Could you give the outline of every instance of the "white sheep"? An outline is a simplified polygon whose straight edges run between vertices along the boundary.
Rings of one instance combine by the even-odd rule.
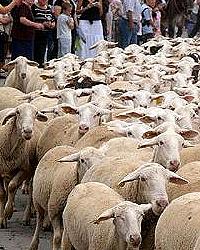
[[[14,60],[5,65],[5,68],[9,69],[13,69],[12,70],[7,77],[5,82],[5,86],[10,87],[16,88],[25,93],[26,93],[26,91],[27,85],[30,80],[30,79],[35,78],[38,74],[39,69],[38,68],[38,63],[29,60],[25,57],[19,56]]]
[[[43,121],[47,121],[48,118],[43,114],[34,106],[28,103],[24,103],[9,111],[4,118],[0,127],[0,144],[1,150],[0,161],[1,163],[0,174],[4,179],[7,184],[8,196],[6,200],[6,195],[4,190],[4,186],[1,186],[2,191],[4,194],[1,198],[1,203],[5,204],[5,209],[1,210],[0,219],[0,226],[5,228],[6,224],[6,220],[12,216],[13,212],[14,199],[17,188],[21,185],[24,180],[29,179],[33,176],[34,170],[37,163],[36,152],[36,144],[39,137],[41,133],[37,130],[37,126],[35,120]]]
[[[200,195],[199,191],[194,193],[189,193],[182,196],[172,201],[160,217],[157,224],[155,234],[155,250],[175,250],[180,249],[178,250],[194,249],[197,240],[199,236],[200,224],[199,214],[200,212]]]
[[[125,200],[113,190],[104,184],[92,182],[90,183],[80,184],[76,186],[69,196],[67,204],[63,213],[63,217],[64,229],[62,241],[62,249],[70,249],[71,246],[78,250],[103,250],[120,250],[133,249],[138,250],[141,243],[141,224],[144,214],[151,209],[151,204],[143,204],[139,205]]]
[[[64,209],[66,202],[67,198],[69,194],[78,182],[77,177],[77,166],[73,163],[63,163],[56,161],[65,155],[74,153],[77,151],[73,148],[68,146],[58,146],[48,151],[40,161],[36,169],[35,174],[33,180],[33,201],[36,212],[37,218],[37,223],[32,241],[30,245],[29,249],[34,250],[38,249],[39,239],[39,232],[42,226],[44,218],[44,214],[47,214],[53,227],[53,249],[59,249],[62,235],[61,231],[62,225],[61,215]]]

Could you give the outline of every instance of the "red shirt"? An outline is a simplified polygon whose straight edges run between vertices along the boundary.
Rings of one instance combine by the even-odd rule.
[[[13,18],[13,23],[12,32],[11,34],[13,38],[21,40],[32,40],[34,36],[34,28],[29,26],[24,25],[21,23],[20,22],[20,17],[26,17],[28,20],[33,21],[34,21],[33,15],[30,7],[23,3],[22,5],[18,6],[15,7],[11,12],[11,14]]]

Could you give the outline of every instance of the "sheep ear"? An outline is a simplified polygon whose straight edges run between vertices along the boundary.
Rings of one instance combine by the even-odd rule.
[[[120,118],[124,119],[125,118],[131,118],[132,117],[139,118],[143,116],[143,114],[138,113],[135,111],[127,112],[129,111],[125,112],[124,112],[117,115],[115,116],[118,117],[120,120]]]
[[[37,66],[38,68],[39,64],[37,62],[33,61],[27,60],[27,64],[31,66]]]
[[[160,95],[152,95],[151,100],[154,101],[155,100],[156,101],[156,105],[157,105],[161,104],[164,100],[164,96]]]
[[[12,61],[11,61],[3,66],[4,71],[5,70],[9,70],[14,68],[16,63],[17,63],[16,59]]]
[[[182,97],[183,99],[189,102],[191,102],[194,98],[194,96],[190,95],[186,95]]]
[[[129,95],[125,96],[125,94],[123,97],[123,95],[119,97],[119,99],[124,100],[133,100],[133,97],[131,96],[127,96]]]
[[[148,131],[143,134],[142,137],[144,139],[151,139],[157,136],[158,136],[158,132],[151,130],[153,131]]]
[[[57,161],[59,162],[70,162],[79,161],[80,156],[80,152],[76,153],[75,153],[62,158]]]
[[[140,174],[137,170],[133,172],[124,177],[118,184],[120,187],[123,187],[127,181],[128,182],[134,181],[139,179],[140,175]]]
[[[138,144],[138,149],[143,148],[154,146],[159,144],[158,143],[156,139],[156,137],[152,138],[154,139],[143,140],[145,141],[140,144]]]
[[[77,88],[76,93],[78,97],[87,96],[91,94],[92,94],[92,89],[86,88],[84,89],[78,89]]]
[[[11,111],[7,113],[7,114],[4,118],[2,122],[2,125],[5,125],[8,121],[10,119],[15,116],[16,116],[16,109],[12,109]]]
[[[152,204],[141,204],[139,205],[138,205],[142,213],[145,214],[148,212],[150,212],[148,211],[152,209]]]
[[[181,130],[179,133],[183,138],[187,140],[187,139],[191,139],[199,135],[199,132],[195,130]]]
[[[187,184],[190,182],[184,178],[173,172],[168,170],[169,169],[165,169],[165,171],[167,174],[167,175],[169,182],[170,182],[181,185]]]
[[[41,112],[39,110],[36,115],[36,118],[38,121],[45,122],[48,120],[48,116],[47,116]]]
[[[113,108],[120,109],[127,109],[128,107],[124,105],[118,103],[114,101],[112,101]]]
[[[61,107],[65,113],[76,114],[78,113],[78,108],[77,107],[73,107],[69,105],[67,105],[63,106],[65,105],[61,106]]]
[[[41,94],[42,97],[53,98],[59,98],[59,91],[48,91],[50,92],[45,92]]]
[[[155,122],[155,118],[153,118],[147,115],[144,116],[138,119],[141,121],[145,123],[150,123]]]
[[[41,74],[40,77],[44,80],[53,78],[55,76],[52,74],[48,74],[50,75],[45,74]]]
[[[97,219],[92,222],[95,224],[99,224],[101,222],[111,218],[114,218],[114,210],[115,209],[111,208],[107,210],[102,213]]]

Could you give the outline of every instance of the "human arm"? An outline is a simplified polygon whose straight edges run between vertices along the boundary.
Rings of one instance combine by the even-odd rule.
[[[0,4],[0,14],[6,14],[10,12],[13,8],[21,2],[21,0],[13,0],[9,5],[5,6],[5,7]]]
[[[132,31],[134,26],[133,17],[133,12],[129,10],[127,13],[128,23],[129,28],[130,28]]]
[[[68,26],[71,30],[74,29],[74,22],[73,18],[70,17],[67,21],[67,24]]]
[[[36,29],[44,29],[44,25],[43,24],[34,22],[29,20],[25,17],[20,17],[20,23],[26,26],[28,26],[32,27]]]

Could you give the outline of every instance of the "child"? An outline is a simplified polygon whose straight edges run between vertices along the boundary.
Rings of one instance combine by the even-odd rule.
[[[57,25],[57,30],[58,48],[58,58],[63,56],[67,54],[67,53],[71,53],[71,46],[72,40],[71,35],[71,31],[74,27],[74,23],[73,18],[69,15],[71,15],[72,7],[70,3],[68,2],[66,2],[62,4],[62,14],[58,16]]]
[[[118,42],[118,22],[119,18],[122,14],[122,5],[121,0],[110,0],[108,13],[106,14],[107,30],[107,37],[108,41],[111,41]]]

